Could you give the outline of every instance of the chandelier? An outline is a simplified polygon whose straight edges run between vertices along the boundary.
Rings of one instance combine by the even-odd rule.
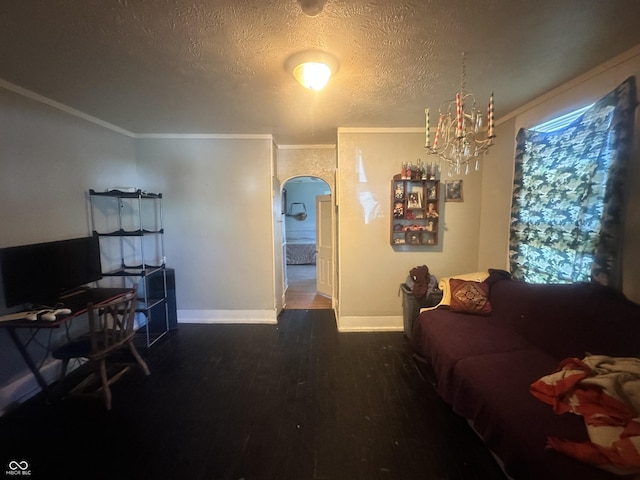
[[[477,106],[475,96],[465,91],[466,85],[465,54],[462,53],[462,71],[460,91],[456,93],[455,100],[444,101],[439,109],[437,126],[434,141],[430,142],[429,122],[430,124],[429,109],[425,109],[426,125],[426,136],[425,147],[428,153],[439,157],[441,166],[444,160],[448,167],[448,176],[459,174],[464,167],[465,174],[469,174],[469,165],[473,162],[475,170],[479,170],[480,157],[488,152],[489,147],[493,145],[494,134],[494,108],[493,91],[490,95],[486,117],[486,130],[484,126],[483,114]]]

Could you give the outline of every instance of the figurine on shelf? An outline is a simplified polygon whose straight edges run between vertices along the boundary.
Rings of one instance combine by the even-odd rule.
[[[403,199],[404,197],[404,187],[403,183],[399,182],[395,184],[395,198],[398,199]]]
[[[423,225],[415,224],[411,224],[409,225],[405,225],[403,228],[404,231],[422,231],[426,229],[427,228]]]
[[[439,215],[437,211],[436,212],[436,207],[435,203],[428,203],[428,208],[426,214],[427,217],[430,218],[437,218]]]
[[[427,170],[428,179],[433,181],[434,180],[436,179],[436,166],[433,162],[428,165]]]
[[[404,211],[403,202],[397,200],[394,204],[394,209],[393,214],[395,218],[403,218],[404,216]]]

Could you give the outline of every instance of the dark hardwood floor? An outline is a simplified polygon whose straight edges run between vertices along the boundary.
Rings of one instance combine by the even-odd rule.
[[[287,479],[369,480],[374,479],[485,480],[505,478],[493,459],[465,421],[452,413],[417,369],[405,338],[398,332],[374,333],[337,333],[332,310],[284,310],[278,325],[180,325],[177,331],[144,353],[152,373],[148,378],[135,368],[113,386],[113,409],[108,413],[100,400],[67,399],[49,404],[38,396],[0,419],[0,473],[7,471],[9,462],[27,460],[32,478],[230,480]]]

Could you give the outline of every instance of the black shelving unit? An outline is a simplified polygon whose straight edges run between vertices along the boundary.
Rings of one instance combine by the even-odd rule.
[[[137,311],[145,315],[144,328],[138,328],[139,343],[148,348],[165,335],[169,329],[167,298],[167,284],[163,233],[162,194],[145,192],[139,189],[134,191],[111,190],[100,192],[90,188],[89,193],[92,226],[93,234],[101,237],[101,251],[103,255],[103,264],[107,263],[110,268],[103,272],[103,277],[120,278],[122,286],[126,286],[127,282],[136,282],[140,294]],[[117,250],[119,257],[119,265],[115,266],[111,255],[104,254],[108,249],[111,254]],[[149,277],[161,275],[161,282],[154,281],[154,289],[149,289]],[[113,241],[117,242],[114,249]],[[162,288],[157,288],[158,282]],[[117,224],[113,225],[114,219]]]

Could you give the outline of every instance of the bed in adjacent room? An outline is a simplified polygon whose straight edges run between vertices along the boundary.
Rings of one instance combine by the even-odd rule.
[[[285,245],[286,247],[286,261],[287,265],[291,265],[316,264],[316,242],[315,231],[301,231],[297,232],[288,232]]]

